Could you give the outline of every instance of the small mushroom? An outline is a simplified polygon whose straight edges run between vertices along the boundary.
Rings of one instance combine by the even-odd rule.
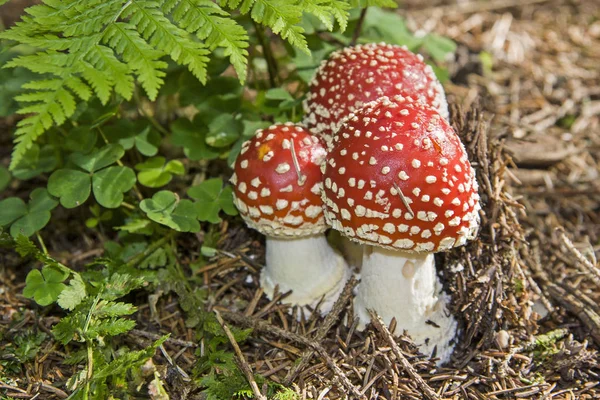
[[[448,108],[443,87],[436,77],[431,67],[424,62],[422,56],[410,52],[407,48],[383,43],[371,43],[342,49],[331,54],[329,58],[323,61],[310,84],[310,90],[303,105],[305,113],[304,123],[315,134],[330,140],[338,128],[343,118],[363,105],[384,96],[392,97],[396,95],[410,96],[414,99],[437,109],[444,118],[448,119]]]
[[[293,291],[284,301],[297,305],[314,307],[323,299],[320,308],[321,313],[329,312],[350,274],[343,257],[331,248],[323,232],[328,228],[324,221],[321,196],[322,187],[320,166],[326,155],[326,151],[320,139],[312,135],[304,128],[290,123],[274,125],[264,130],[258,130],[252,139],[244,143],[235,164],[234,173],[230,180],[234,188],[234,203],[248,226],[266,235],[266,265],[261,274],[260,282],[267,296],[271,299],[277,285],[280,292]]]
[[[435,109],[401,96],[397,96],[390,100],[387,96],[369,103],[346,119],[330,145],[328,155],[323,165],[325,216],[331,226],[353,240],[369,246],[364,254],[360,284],[354,306],[362,327],[370,321],[367,309],[374,309],[388,325],[393,317],[397,319],[396,333],[407,331],[424,354],[432,354],[436,348],[440,362],[448,361],[452,348],[450,342],[456,332],[456,321],[446,311],[447,296],[443,292],[436,274],[433,253],[463,245],[475,236],[479,225],[479,200],[475,175],[463,146],[458,137],[443,117]]]

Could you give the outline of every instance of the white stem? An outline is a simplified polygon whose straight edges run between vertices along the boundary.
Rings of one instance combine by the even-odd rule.
[[[293,291],[284,301],[301,306],[308,305],[314,308],[323,297],[319,310],[323,314],[329,312],[350,276],[350,272],[342,256],[338,253],[328,244],[325,235],[320,234],[307,237],[290,239],[276,238],[267,236],[266,249],[266,265],[261,274],[261,285],[269,298],[273,297],[275,286],[279,285],[279,292]]]
[[[374,309],[388,325],[394,316],[397,322],[395,333],[400,335],[405,329],[423,354],[430,356],[437,345],[436,357],[440,358],[440,363],[448,362],[453,346],[449,344],[456,334],[456,321],[445,308],[449,298],[443,292],[436,274],[433,254],[419,254],[388,250],[378,247],[372,247],[365,251],[359,287],[354,306],[360,322],[359,328],[363,329],[370,319],[366,309]]]

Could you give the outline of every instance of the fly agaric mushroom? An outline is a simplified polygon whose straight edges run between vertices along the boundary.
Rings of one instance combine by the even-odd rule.
[[[303,105],[305,113],[304,123],[315,134],[330,140],[338,128],[342,119],[359,108],[364,104],[384,96],[392,97],[396,95],[409,96],[438,110],[444,118],[448,119],[448,108],[443,87],[436,77],[431,67],[424,62],[422,56],[410,52],[407,48],[383,43],[372,43],[342,49],[333,53],[328,59],[323,61],[310,85],[310,90]]]
[[[456,321],[445,311],[447,299],[436,275],[433,253],[460,246],[475,237],[479,222],[478,212],[480,208],[475,175],[460,139],[435,109],[397,95],[393,100],[385,97],[367,104],[355,113],[349,115],[330,144],[327,158],[323,166],[325,217],[331,226],[353,240],[372,247],[366,249],[362,267],[362,277],[355,302],[355,309],[362,327],[370,321],[367,309],[375,309],[388,325],[395,316],[397,323],[397,332],[407,331],[424,354],[431,354],[436,347],[441,362],[448,361],[452,348],[450,342],[456,332]]]
[[[290,123],[273,125],[265,130],[258,130],[252,139],[244,143],[235,164],[234,173],[231,178],[234,190],[234,203],[248,226],[266,235],[266,265],[261,274],[260,283],[270,300],[278,284],[280,292],[293,291],[286,301],[293,304],[316,306],[323,297],[320,313],[328,313],[349,277],[349,271],[343,258],[328,245],[324,232],[328,227],[325,223],[322,210],[321,190],[322,186],[320,166],[326,155],[326,151],[320,139],[312,135],[305,129]]]

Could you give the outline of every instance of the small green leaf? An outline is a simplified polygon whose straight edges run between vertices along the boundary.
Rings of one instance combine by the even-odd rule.
[[[286,90],[282,88],[272,88],[274,89],[269,89],[265,94],[266,99],[271,100],[289,100],[293,101],[294,99],[290,93]]]
[[[229,215],[237,215],[237,211],[233,203],[232,190],[230,186],[223,188],[223,183],[221,178],[214,178],[205,181],[198,185],[192,187],[187,191],[188,195],[196,200],[195,206],[197,214],[199,220],[218,224],[221,220],[219,213],[222,209]]]
[[[222,114],[212,120],[209,125],[209,132],[205,140],[208,145],[219,148],[228,146],[235,142],[241,135],[243,128],[243,123],[229,114]]]
[[[128,191],[136,184],[136,176],[131,168],[122,166],[114,166],[103,169],[92,176],[92,184],[94,196],[100,205],[107,208],[118,208],[123,201],[123,193]]]
[[[59,169],[50,176],[48,183],[48,191],[54,196],[60,198],[60,204],[66,208],[74,208],[83,204],[89,197],[91,190],[90,178],[89,174],[81,171],[70,169]]]
[[[62,282],[68,277],[68,273],[54,267],[46,266],[42,268],[41,272],[36,269],[31,271],[27,276],[26,281],[26,285],[23,291],[24,298],[33,298],[40,306],[46,306],[56,301],[61,293],[66,287]]]
[[[151,228],[152,222],[146,219],[134,219],[129,221],[124,225],[116,227],[113,229],[121,230],[132,233],[148,234],[152,234],[153,230]]]
[[[48,223],[51,217],[50,211],[58,205],[58,201],[51,197],[45,188],[37,188],[31,193],[27,213],[13,223],[10,230],[12,236],[16,237],[21,234],[28,237],[40,230]]]
[[[136,165],[135,168],[139,171],[138,175],[138,179],[141,184],[145,186],[154,188],[163,186],[170,182],[173,174],[182,175],[185,173],[185,169],[182,163],[177,160],[172,160],[165,164],[165,157],[155,157]]]
[[[96,143],[97,139],[97,131],[88,126],[79,126],[70,130],[67,137],[64,146],[69,150],[75,152],[85,153],[89,153],[93,148]]]
[[[150,199],[145,199],[140,203],[140,207],[147,215],[150,219],[156,222],[170,227],[178,231],[185,232],[197,232],[201,229],[196,217],[196,211],[192,202],[188,200],[179,200],[177,196],[172,192],[168,191],[159,191]]]
[[[456,43],[450,39],[436,34],[431,33],[426,36],[423,43],[423,47],[431,56],[436,62],[441,62],[445,60],[448,55],[454,53],[456,50]]]
[[[7,188],[11,180],[11,175],[7,168],[3,166],[0,166],[0,192]]]
[[[89,154],[77,153],[73,153],[71,157],[71,161],[78,166],[88,172],[94,172],[114,163],[122,157],[125,151],[121,145],[115,144],[108,144],[101,148],[96,150]]]
[[[57,299],[57,302],[60,307],[67,310],[72,310],[83,301],[87,294],[85,284],[79,274],[75,274],[73,278],[66,287],[62,290]]]
[[[5,226],[10,224],[16,220],[27,214],[27,207],[24,201],[19,198],[15,197],[11,197],[4,200],[0,201],[0,226]]]
[[[189,159],[194,161],[201,160],[209,160],[217,158],[221,154],[220,150],[207,145],[206,140],[206,135],[208,131],[208,127],[204,124],[198,116],[192,122],[184,118],[180,118],[170,125],[173,133],[172,139],[172,143],[177,146],[182,146],[184,149],[184,153]]]

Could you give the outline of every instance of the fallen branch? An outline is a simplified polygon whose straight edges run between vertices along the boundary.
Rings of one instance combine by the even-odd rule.
[[[267,400],[266,396],[261,393],[259,389],[255,379],[251,368],[247,362],[233,334],[229,328],[225,323],[219,312],[217,310],[213,310],[217,319],[219,323],[223,329],[231,344],[237,356],[239,365],[250,385],[255,398],[259,400]]]
[[[318,329],[314,337],[314,339],[318,344],[324,339],[331,328],[338,319],[338,317],[352,297],[352,293],[357,283],[356,277],[352,277],[346,284],[342,292],[336,301],[330,313],[326,316],[322,325]],[[304,368],[308,365],[315,353],[315,349],[311,348],[304,351],[300,357],[298,362],[290,369],[283,381],[285,385],[290,385]]]
[[[397,361],[401,364],[408,374],[419,387],[426,397],[431,400],[439,400],[440,398],[437,394],[425,381],[418,373],[402,352],[400,348],[394,339],[391,333],[381,319],[381,317],[373,310],[368,310],[372,322],[375,327],[380,333],[386,341],[390,344],[392,351],[396,357]]]

